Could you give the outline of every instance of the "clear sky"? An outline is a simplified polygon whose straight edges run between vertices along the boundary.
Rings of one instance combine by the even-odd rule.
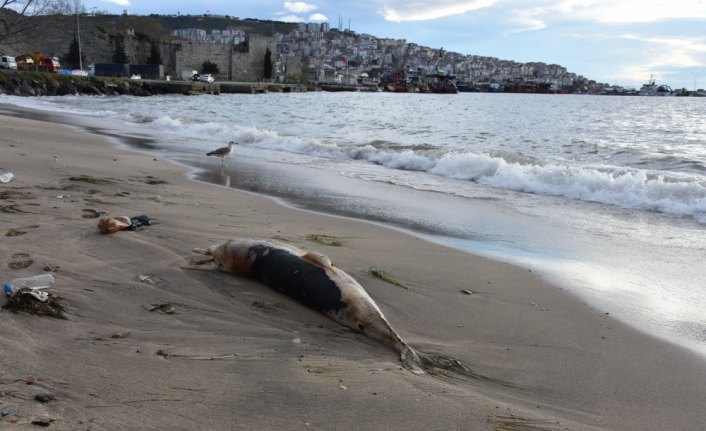
[[[706,88],[706,0],[413,0],[356,0],[348,1],[318,0],[296,1],[258,0],[172,0],[168,1],[140,0],[82,0],[85,9],[119,14],[126,10],[133,15],[162,14],[220,14],[240,17],[300,22],[329,22],[332,28],[338,27],[339,21],[355,32],[405,40],[429,47],[522,62],[536,61],[565,66],[570,71],[597,81],[638,88],[653,76],[659,84],[666,84],[676,88]]]

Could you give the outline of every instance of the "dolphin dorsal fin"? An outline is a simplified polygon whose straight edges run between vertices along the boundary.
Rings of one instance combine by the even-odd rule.
[[[308,252],[301,257],[301,258],[317,266],[324,268],[331,268],[332,266],[331,260],[325,255],[319,253],[313,252]]]

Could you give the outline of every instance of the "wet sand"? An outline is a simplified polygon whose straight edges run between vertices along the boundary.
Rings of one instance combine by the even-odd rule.
[[[15,180],[0,186],[0,269],[4,281],[54,270],[55,283],[51,291],[67,304],[67,320],[0,311],[0,405],[2,428],[31,429],[33,420],[49,421],[51,429],[273,429],[356,430],[360,429],[481,430],[492,429],[693,430],[706,421],[706,360],[678,347],[651,338],[582,303],[559,286],[550,285],[529,270],[463,253],[378,225],[287,208],[264,196],[188,180],[185,169],[148,154],[122,151],[106,138],[50,122],[0,115],[0,172],[13,171]],[[398,356],[387,348],[324,317],[258,283],[220,272],[184,270],[180,266],[194,249],[235,237],[273,238],[325,254],[366,288],[398,333],[419,351],[447,353],[463,360],[481,374],[511,382],[515,388],[484,381],[417,376],[401,368]],[[149,215],[153,225],[103,236],[96,227],[100,217]],[[407,289],[383,281],[367,272],[371,266],[382,268],[404,283]],[[35,400],[35,394],[47,392],[56,398],[43,404]],[[312,240],[316,237],[340,242],[336,247]]]

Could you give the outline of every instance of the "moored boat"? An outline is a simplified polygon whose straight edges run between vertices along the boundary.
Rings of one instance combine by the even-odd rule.
[[[454,77],[443,73],[444,72],[438,72],[435,74],[426,74],[421,80],[419,85],[420,91],[439,94],[458,94],[458,89],[454,81]]]
[[[639,92],[640,96],[675,96],[676,94],[669,85],[657,85],[653,77],[651,77],[647,84],[643,84]]]

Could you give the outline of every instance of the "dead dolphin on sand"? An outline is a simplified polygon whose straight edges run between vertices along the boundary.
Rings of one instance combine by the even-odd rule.
[[[402,366],[415,374],[420,375],[427,373],[441,377],[467,377],[489,381],[511,386],[505,382],[478,374],[457,359],[442,354],[430,354],[414,350],[394,331],[377,305],[360,284],[347,273],[333,265],[327,256],[313,252],[307,252],[286,244],[268,240],[241,238],[210,246],[208,249],[193,249],[195,253],[206,256],[192,257],[190,264],[183,267],[190,269],[200,268],[204,265],[215,263],[218,269],[260,281],[272,288],[326,315],[333,320],[382,343],[400,354]]]

